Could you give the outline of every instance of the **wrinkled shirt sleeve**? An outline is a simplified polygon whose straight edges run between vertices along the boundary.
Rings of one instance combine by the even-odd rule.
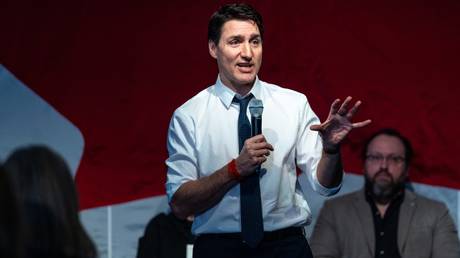
[[[195,128],[193,120],[183,112],[176,110],[171,120],[168,131],[167,145],[169,156],[166,161],[167,169],[166,191],[169,203],[170,202],[174,194],[181,185],[186,182],[192,180],[196,180],[198,177],[196,148],[195,147]]]

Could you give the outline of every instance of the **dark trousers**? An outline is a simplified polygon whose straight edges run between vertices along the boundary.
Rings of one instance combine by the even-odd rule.
[[[239,234],[235,233],[223,234],[205,234],[198,236],[194,244],[193,258],[198,258],[313,258],[311,250],[301,228],[289,228],[270,232],[266,232],[265,236],[261,243],[256,248],[252,248],[243,243]]]

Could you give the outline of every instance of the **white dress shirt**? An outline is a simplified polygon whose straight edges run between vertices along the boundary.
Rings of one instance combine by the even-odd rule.
[[[263,164],[260,182],[264,231],[271,231],[292,226],[308,225],[311,220],[311,212],[297,180],[296,166],[307,175],[314,190],[323,195],[331,195],[337,192],[341,187],[326,188],[319,183],[316,174],[316,170],[322,151],[322,141],[318,133],[309,129],[311,125],[321,123],[311,108],[305,95],[294,91],[261,81],[257,78],[250,92],[258,99],[262,100],[264,108],[262,119],[262,132],[268,143],[272,144],[274,150]],[[236,94],[223,84],[218,77],[216,84],[202,91],[178,108],[174,113],[169,126],[167,143],[169,158],[165,161],[168,168],[166,189],[169,201],[180,186],[186,182],[208,176],[224,166],[239,155],[238,136],[238,123],[239,105],[231,102]],[[226,193],[220,202],[203,213],[196,216],[192,228],[193,234],[241,232],[240,217],[240,187],[238,183]],[[248,110],[248,119],[251,120]]]

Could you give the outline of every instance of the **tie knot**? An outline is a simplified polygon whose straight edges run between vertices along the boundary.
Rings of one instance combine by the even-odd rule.
[[[240,111],[246,110],[248,105],[248,104],[253,97],[253,94],[250,94],[244,98],[240,99],[235,96],[233,100],[233,102],[238,103],[240,106]]]

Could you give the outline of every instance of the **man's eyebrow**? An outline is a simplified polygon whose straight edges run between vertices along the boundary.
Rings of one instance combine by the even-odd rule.
[[[261,35],[259,34],[253,34],[252,36],[251,34],[250,40],[259,39],[261,39]]]
[[[227,38],[230,40],[233,39],[237,39],[241,40],[245,38],[243,35],[239,34],[235,35],[233,35]],[[254,34],[250,35],[249,39],[251,40],[259,38],[261,38],[261,35],[259,34]]]
[[[243,36],[238,34],[239,35],[233,35],[228,38],[229,39],[243,39],[244,37]]]

